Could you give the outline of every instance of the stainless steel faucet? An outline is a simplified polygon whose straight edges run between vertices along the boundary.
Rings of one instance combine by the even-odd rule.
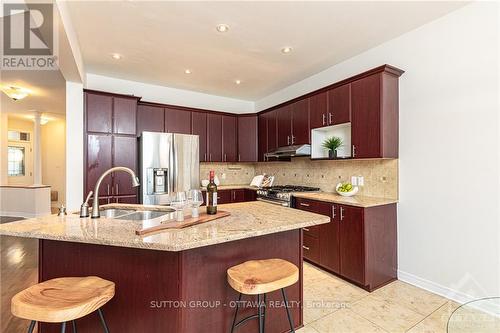
[[[134,171],[126,167],[114,167],[109,169],[102,174],[97,181],[95,186],[93,200],[92,211],[91,218],[100,218],[99,203],[99,190],[102,180],[108,175],[113,172],[119,171],[123,171],[129,173],[132,179],[132,186],[135,187],[139,186],[140,184],[139,180]]]

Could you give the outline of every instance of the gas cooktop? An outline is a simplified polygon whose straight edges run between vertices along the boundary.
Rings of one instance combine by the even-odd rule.
[[[285,185],[281,186],[275,186],[267,188],[262,188],[257,191],[257,196],[258,200],[279,204],[285,206],[290,206],[291,198],[291,193],[298,192],[319,192],[320,190],[319,188],[313,187],[293,185]]]

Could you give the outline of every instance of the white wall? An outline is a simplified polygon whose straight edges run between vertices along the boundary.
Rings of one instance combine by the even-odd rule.
[[[130,94],[142,97],[142,101],[154,102],[168,104],[190,107],[221,111],[235,113],[250,113],[254,112],[254,102],[219,96],[201,93],[197,92],[138,82],[113,78],[94,74],[87,74],[86,88],[90,89],[123,94]]]
[[[406,71],[400,79],[400,195],[398,233],[400,278],[459,300],[500,294],[499,213],[499,109],[498,98],[500,90],[498,79],[499,68],[498,37],[499,26],[498,3],[479,2],[468,5],[437,20],[361,54],[256,102],[256,109],[261,110],[387,62]]]
[[[41,126],[41,143],[42,165],[42,183],[51,186],[51,191],[58,191],[58,200],[50,203],[54,207],[59,207],[64,204],[65,206],[66,176],[66,141],[65,120],[57,118],[58,119],[52,119],[46,124]]]
[[[83,177],[84,173],[83,160],[84,154],[83,149],[84,145],[83,138],[84,125],[83,96],[83,83],[66,82],[66,173],[66,206],[69,212],[78,210],[83,200]]]

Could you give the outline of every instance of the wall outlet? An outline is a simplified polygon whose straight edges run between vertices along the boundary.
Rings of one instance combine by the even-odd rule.
[[[224,180],[226,179],[226,173],[222,173],[221,175],[221,179]]]
[[[358,184],[358,177],[356,176],[352,176],[351,179],[351,183],[353,186],[357,186]]]
[[[362,176],[358,176],[357,178],[357,182],[358,186],[364,186],[364,177]]]

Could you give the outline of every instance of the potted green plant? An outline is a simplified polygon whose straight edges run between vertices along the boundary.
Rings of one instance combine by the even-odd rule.
[[[337,149],[342,146],[343,142],[343,140],[339,137],[330,137],[325,140],[322,145],[324,148],[328,150],[328,158],[333,159],[337,158]]]

